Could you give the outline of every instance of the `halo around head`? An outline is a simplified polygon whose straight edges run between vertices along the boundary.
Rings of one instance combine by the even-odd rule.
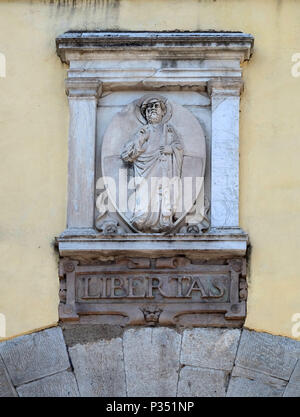
[[[141,123],[145,125],[146,123],[147,125],[147,120],[146,120],[142,109],[148,103],[153,100],[158,100],[156,101],[162,102],[165,108],[165,113],[162,119],[161,123],[165,123],[169,121],[172,115],[172,108],[171,104],[166,97],[163,96],[158,94],[147,94],[138,99],[135,103],[135,112],[136,116]]]

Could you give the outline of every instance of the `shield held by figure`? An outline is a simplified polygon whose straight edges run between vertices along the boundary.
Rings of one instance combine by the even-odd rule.
[[[102,175],[109,199],[118,213],[134,232],[143,233],[164,233],[173,232],[183,221],[186,216],[191,210],[198,198],[203,193],[206,156],[206,149],[204,132],[199,122],[191,112],[179,104],[169,101],[166,97],[156,94],[148,94],[131,103],[113,117],[104,135],[101,154]]]

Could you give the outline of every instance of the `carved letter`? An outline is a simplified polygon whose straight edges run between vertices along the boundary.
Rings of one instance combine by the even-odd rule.
[[[124,287],[124,282],[123,278],[118,278],[112,277],[110,283],[111,283],[110,288],[111,286],[110,297],[113,298],[122,298],[127,296],[127,293]],[[123,289],[125,293],[121,295],[115,295],[115,290],[117,289]],[[119,281],[119,285],[116,285],[116,281],[118,280]]]
[[[192,291],[200,291],[202,297],[206,297],[207,295],[201,283],[199,278],[194,278],[190,287],[185,297],[191,297],[189,298],[193,297],[190,295]],[[197,283],[197,288],[196,286]]]
[[[169,295],[165,294],[161,287],[162,287],[162,283],[159,277],[147,277],[148,283],[148,291],[146,297],[149,298],[154,298],[153,293],[153,289],[158,289],[161,295],[167,298],[168,296]],[[158,282],[158,284],[156,285],[152,282],[155,280],[159,281]]]
[[[132,278],[128,278],[128,297],[133,298],[144,298],[145,296],[145,288],[142,294],[137,294],[139,295],[134,294],[134,289],[137,288],[133,286],[133,282],[136,281],[143,282],[143,279],[141,278],[136,277]]]

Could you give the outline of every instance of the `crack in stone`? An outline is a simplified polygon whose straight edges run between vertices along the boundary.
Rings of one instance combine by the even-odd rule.
[[[236,351],[234,359],[232,366],[231,372],[229,372],[227,382],[227,386],[225,388],[225,396],[227,396],[227,393],[232,376],[232,374],[236,361],[240,344],[242,336],[243,330],[241,330],[239,340],[238,342]]]
[[[127,381],[126,364],[125,358],[124,343],[124,338],[122,335],[122,351],[123,357],[124,371],[125,385],[126,397],[128,397],[128,392]]]
[[[183,332],[181,332],[180,337],[181,337],[180,344],[179,355],[179,359],[178,376],[176,390],[176,397],[178,397],[178,389],[180,377],[181,370],[184,366],[183,364],[182,366],[181,359],[182,346],[183,336]]]

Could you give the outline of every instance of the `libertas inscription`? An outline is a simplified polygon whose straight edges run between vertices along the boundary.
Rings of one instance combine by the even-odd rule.
[[[78,283],[78,298],[82,300],[110,299],[119,298],[133,299],[140,298],[151,299],[158,298],[162,299],[167,298],[192,298],[201,300],[222,298],[225,293],[225,286],[228,294],[228,283],[225,276],[218,279],[197,274],[191,275],[180,274],[176,276],[169,276],[169,273],[164,276],[158,276],[154,274],[153,276],[128,276],[124,277],[116,276],[106,276],[103,274],[93,276],[88,275],[81,277]],[[199,297],[192,297],[196,291]]]
[[[163,324],[177,324],[184,315],[197,314],[202,314],[208,311],[220,316],[225,315],[228,325],[239,323],[245,314],[246,283],[245,278],[245,265],[242,259],[225,260],[217,265],[180,257],[155,259],[149,263],[147,258],[138,258],[120,259],[114,262],[98,262],[93,265],[86,266],[78,261],[62,261],[61,266],[61,317],[65,320],[73,321],[79,320],[81,315],[88,314],[98,318],[102,315],[124,316],[129,324],[141,324],[145,322],[153,322]],[[64,295],[66,290],[73,293],[75,297],[71,304]],[[220,325],[225,321],[219,317]]]

